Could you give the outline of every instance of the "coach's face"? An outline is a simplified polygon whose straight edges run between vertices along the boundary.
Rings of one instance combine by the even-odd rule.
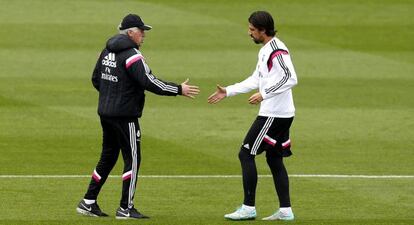
[[[138,46],[142,46],[141,45],[144,41],[145,35],[145,31],[141,29],[138,28],[128,31],[128,35],[132,41],[133,40]]]
[[[248,33],[249,35],[256,44],[259,44],[264,42],[264,38],[265,32],[264,30],[261,31],[255,27],[251,24],[249,22],[249,28]]]

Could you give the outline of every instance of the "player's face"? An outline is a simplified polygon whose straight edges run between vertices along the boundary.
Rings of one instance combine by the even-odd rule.
[[[252,38],[253,41],[257,44],[263,43],[264,39],[264,35],[265,31],[261,31],[255,27],[251,24],[249,23],[248,35]]]
[[[137,28],[137,29],[132,30],[128,31],[128,34],[131,39],[139,46],[144,42],[145,35],[145,31]]]

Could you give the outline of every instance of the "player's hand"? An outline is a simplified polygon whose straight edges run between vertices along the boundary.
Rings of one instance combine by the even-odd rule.
[[[263,102],[263,98],[260,93],[261,92],[258,92],[254,94],[248,99],[250,100],[248,100],[250,104],[254,104],[255,105],[261,102],[262,100]]]
[[[188,77],[182,84],[181,82],[182,91],[182,95],[187,97],[192,98],[194,99],[196,95],[198,95],[200,91],[198,86],[189,85],[188,83],[189,81]]]
[[[217,103],[223,99],[227,96],[227,93],[225,88],[220,86],[221,85],[217,84],[217,91],[211,95],[210,95],[208,99],[208,103],[213,104]]]

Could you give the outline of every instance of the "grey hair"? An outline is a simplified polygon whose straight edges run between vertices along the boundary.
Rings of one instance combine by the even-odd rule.
[[[135,31],[139,29],[140,28],[134,27],[130,27],[132,28],[128,28],[123,30],[119,30],[119,33],[125,35],[127,35],[128,31]],[[121,26],[118,26],[118,30],[120,27]]]

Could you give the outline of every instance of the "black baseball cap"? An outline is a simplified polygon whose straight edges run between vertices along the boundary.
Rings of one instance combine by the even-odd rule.
[[[128,14],[128,15],[124,17],[119,27],[119,30],[124,30],[132,27],[136,27],[143,30],[148,30],[152,29],[152,27],[148,25],[145,25],[141,18],[138,15],[134,14]]]

